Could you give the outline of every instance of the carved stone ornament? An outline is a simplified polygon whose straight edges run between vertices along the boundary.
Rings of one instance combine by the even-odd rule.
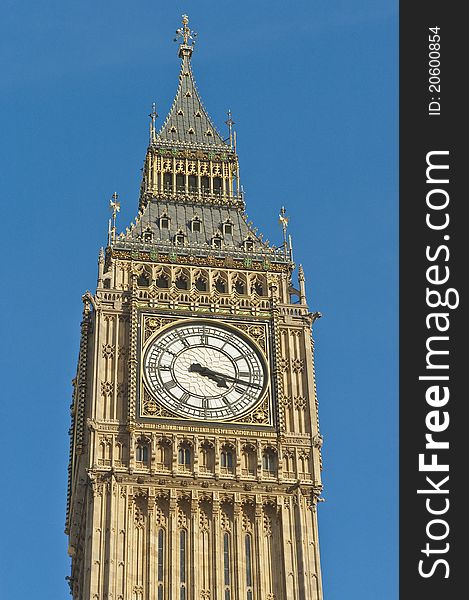
[[[106,381],[102,381],[101,384],[101,392],[103,396],[111,396],[114,390],[114,383],[112,382]]]
[[[245,423],[261,425],[270,425],[270,409],[269,404],[267,396],[254,410],[245,417],[239,420],[240,422]]]
[[[323,436],[319,433],[314,436],[312,441],[313,445],[313,447],[320,449],[322,447],[323,443]]]
[[[292,368],[293,371],[299,373],[299,372],[303,372],[304,368],[304,363],[303,359],[296,358],[291,360],[291,364]]]
[[[102,354],[103,358],[113,358],[115,353],[115,347],[112,345],[103,343],[102,348]]]

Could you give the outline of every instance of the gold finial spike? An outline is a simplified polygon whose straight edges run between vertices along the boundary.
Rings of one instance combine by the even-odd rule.
[[[283,242],[284,254],[284,255],[286,259],[288,253],[287,242],[287,230],[289,219],[290,218],[286,216],[286,210],[284,206],[282,206],[280,210],[279,218],[279,222],[282,226],[284,243]]]
[[[118,201],[118,195],[115,191],[112,196],[110,201],[109,206],[112,211],[112,216],[109,222],[110,224],[108,235],[108,243],[109,245],[115,242],[116,234],[116,220],[117,214],[120,210],[120,201]]]
[[[178,41],[178,38],[182,38],[182,42],[179,48],[179,56],[181,57],[185,55],[191,56],[197,33],[193,31],[188,27],[189,19],[188,15],[182,15],[182,26],[176,30],[176,36],[173,41]]]
[[[190,30],[188,26],[189,20],[188,16],[186,15],[182,15],[183,31],[183,35],[184,43],[186,46],[190,35]]]

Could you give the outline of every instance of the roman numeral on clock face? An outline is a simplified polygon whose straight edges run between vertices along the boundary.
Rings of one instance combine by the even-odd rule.
[[[187,340],[183,335],[178,332],[178,337],[180,342],[187,348],[190,346],[189,342]]]
[[[165,389],[169,390],[173,388],[177,385],[175,381],[171,380],[169,381],[168,381],[163,384]]]
[[[226,397],[222,397],[222,400],[224,403],[228,408],[232,414],[236,414],[228,399]]]

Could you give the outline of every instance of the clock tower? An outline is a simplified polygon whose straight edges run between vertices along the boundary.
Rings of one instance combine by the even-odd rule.
[[[277,247],[264,240],[245,215],[245,199],[240,184],[236,139],[230,114],[226,141],[217,131],[199,97],[191,66],[194,36],[184,15],[181,29],[179,85],[171,109],[160,129],[156,129],[156,109],[151,113],[150,138],[144,165],[137,217],[124,232],[116,234],[117,195],[113,196],[107,248],[99,253],[97,292],[85,294],[77,375],[74,381],[66,532],[72,564],[70,586],[74,600],[322,600],[316,506],[321,494],[321,436],[319,432],[311,327],[319,315],[307,307],[303,269],[298,267],[298,285],[291,283],[295,267],[286,234],[287,219],[282,208],[283,244]]]

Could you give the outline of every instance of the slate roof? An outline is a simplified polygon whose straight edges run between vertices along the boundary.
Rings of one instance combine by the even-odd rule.
[[[253,240],[253,253],[270,254],[275,250],[267,245],[247,221],[246,216],[238,208],[224,206],[202,205],[196,202],[182,202],[160,199],[151,200],[124,235],[118,237],[114,245],[118,247],[129,242],[140,246],[144,241],[144,233],[151,232],[153,238],[151,246],[156,248],[165,249],[174,245],[175,234],[182,232],[185,237],[185,245],[178,247],[181,252],[198,247],[209,250],[212,246],[212,240],[217,234],[222,237],[222,254],[243,252],[245,239]],[[201,221],[201,232],[192,232],[192,220],[196,215]],[[169,229],[159,227],[161,216],[167,216],[170,220]],[[232,225],[232,234],[223,234],[223,225],[229,221]]]
[[[185,51],[183,45],[180,52],[182,59],[179,76],[179,84],[174,101],[166,119],[157,135],[156,143],[166,142],[170,145],[193,144],[219,149],[226,151],[229,147],[224,141],[212,122],[201,100],[195,83],[190,61],[191,48]]]

